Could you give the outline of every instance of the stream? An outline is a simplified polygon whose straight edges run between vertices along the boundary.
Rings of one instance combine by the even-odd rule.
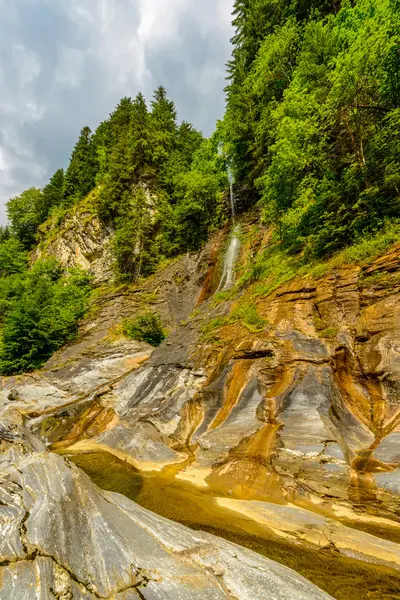
[[[338,553],[329,549],[313,550],[284,542],[270,531],[238,513],[230,511],[218,505],[216,499],[207,490],[176,479],[176,467],[168,467],[159,473],[142,473],[123,461],[106,452],[93,452],[84,454],[64,454],[88,475],[102,489],[123,494],[143,507],[172,520],[183,524],[193,529],[201,529],[251,549],[267,557],[290,567],[339,600],[400,600],[400,573],[393,569],[375,564],[370,564],[344,557]]]

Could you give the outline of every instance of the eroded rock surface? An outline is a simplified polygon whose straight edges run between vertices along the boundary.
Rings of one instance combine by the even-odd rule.
[[[127,600],[132,598],[159,599],[255,599],[322,600],[329,597],[294,572],[254,553],[204,533],[195,533],[184,527],[165,520],[136,505],[122,496],[100,491],[82,471],[59,456],[43,451],[38,451],[26,440],[24,428],[10,422],[1,431],[2,452],[0,461],[0,599],[5,600],[93,600],[97,598]]]
[[[3,407],[24,416],[26,427],[53,451],[75,457],[100,452],[130,464],[145,482],[137,502],[197,527],[211,514],[207,527],[218,529],[222,518],[238,523],[237,530],[256,531],[258,536],[292,543],[294,553],[304,549],[362,561],[399,571],[400,440],[400,289],[398,248],[363,269],[357,266],[342,267],[318,279],[310,277],[295,280],[254,301],[266,324],[257,330],[229,318],[239,298],[228,299],[211,297],[217,288],[220,239],[210,244],[201,255],[187,256],[173,263],[138,288],[104,296],[82,329],[80,340],[56,354],[40,374],[4,381]],[[145,306],[160,314],[172,333],[157,350],[115,336],[115,328],[123,318],[137,314]],[[179,507],[179,497],[190,498],[193,504],[191,515]],[[7,551],[19,551],[16,541]],[[399,578],[393,590],[400,594]],[[269,240],[265,234],[259,248]],[[97,492],[105,500],[110,494]],[[45,561],[39,569],[50,569]],[[159,489],[157,499],[151,489]],[[211,332],[209,322],[217,323]]]
[[[111,247],[110,247],[113,231],[104,225],[96,215],[95,211],[91,205],[90,201],[86,200],[72,209],[67,215],[62,224],[60,230],[51,220],[45,223],[40,230],[41,242],[32,255],[34,261],[42,258],[51,257],[56,258],[65,268],[78,267],[90,273],[97,283],[108,282],[113,275]]]
[[[397,443],[400,432],[400,322],[398,314],[400,291],[395,285],[385,283],[372,295],[371,287],[363,286],[359,267],[349,267],[317,280],[305,279],[291,283],[258,302],[258,310],[269,323],[263,330],[253,334],[238,322],[218,328],[216,341],[208,342],[201,330],[211,317],[229,314],[229,304],[204,303],[197,316],[181,327],[155,352],[144,366],[121,379],[107,400],[119,416],[116,426],[92,438],[91,443],[124,453],[139,468],[146,470],[186,461],[190,447],[191,462],[178,475],[195,474],[215,493],[243,499],[266,500],[277,499],[313,509],[315,505],[328,516],[334,515],[337,503],[351,505],[355,512],[362,506],[372,514],[391,518],[397,524],[400,456]],[[382,274],[387,263],[390,274],[394,268],[390,254],[386,262],[380,258],[379,269]]]

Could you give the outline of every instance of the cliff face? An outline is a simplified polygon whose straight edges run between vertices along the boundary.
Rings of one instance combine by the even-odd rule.
[[[67,268],[74,267],[79,267],[88,272],[93,276],[95,283],[108,282],[113,275],[110,245],[113,233],[111,229],[105,226],[96,215],[93,205],[93,192],[90,196],[67,212],[61,223],[58,223],[57,217],[52,218],[41,226],[39,230],[40,240],[38,245],[32,254],[31,260],[35,261],[41,258],[51,257],[56,259]]]
[[[68,455],[104,489],[123,492],[142,506],[196,528],[205,528],[244,543],[298,570],[338,598],[384,598],[400,591],[399,512],[400,366],[399,353],[400,247],[396,247],[368,265],[337,268],[320,278],[296,278],[268,294],[249,297],[244,289],[239,296],[216,294],[221,273],[226,237],[223,232],[214,237],[202,252],[174,261],[142,284],[100,296],[76,343],[57,353],[40,373],[4,381],[3,410],[21,411],[30,434],[38,437],[54,452]],[[118,322],[145,309],[160,314],[171,335],[154,353],[148,345],[123,339],[118,332]],[[230,317],[239,301],[242,307],[254,302],[259,320],[257,326]],[[242,247],[242,260],[268,243],[267,231],[257,248]],[[335,589],[334,578],[341,573],[343,593]],[[125,468],[131,469],[126,488],[120,481]],[[286,591],[284,598],[301,598]],[[235,597],[247,597],[240,589]]]
[[[98,598],[121,600],[168,598],[219,600],[234,598],[242,599],[295,597],[301,600],[328,600],[328,596],[292,571],[246,550],[205,533],[196,533],[159,517],[119,495],[99,490],[81,470],[54,454],[45,452],[39,441],[28,437],[23,427],[3,419],[1,433],[2,446],[1,463],[2,486],[0,490],[1,565],[0,595],[1,599],[30,600],[94,600]]]

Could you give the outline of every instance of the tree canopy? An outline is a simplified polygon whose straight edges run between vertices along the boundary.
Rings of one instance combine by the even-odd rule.
[[[278,227],[283,244],[293,252],[304,251],[305,257],[324,256],[355,240],[366,233],[381,228],[385,221],[399,216],[400,162],[400,15],[398,0],[317,1],[309,0],[255,0],[236,0],[234,9],[236,33],[233,39],[233,57],[229,65],[229,83],[227,89],[227,111],[221,128],[237,179],[256,190],[263,206],[265,219]]]
[[[157,87],[149,104],[142,95],[122,98],[115,110],[93,131],[83,126],[65,171],[59,168],[42,190],[33,187],[7,202],[8,226],[0,228],[0,305],[2,309],[0,368],[5,373],[36,367],[74,332],[78,318],[84,312],[89,286],[81,276],[61,272],[55,263],[39,263],[28,269],[26,257],[37,241],[38,231],[44,221],[55,214],[57,223],[88,194],[100,219],[113,231],[112,247],[116,278],[128,282],[153,273],[162,260],[200,248],[212,230],[226,222],[226,192],[231,177],[262,210],[263,220],[274,228],[284,251],[306,262],[327,256],[400,218],[400,0],[234,0],[234,29],[232,58],[227,66],[228,76],[226,113],[208,140],[188,122],[179,122],[176,108],[163,87]]]

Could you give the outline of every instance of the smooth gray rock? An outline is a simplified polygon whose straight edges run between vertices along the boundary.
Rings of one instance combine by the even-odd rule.
[[[1,541],[0,600],[92,600],[96,598],[131,600],[140,597],[149,600],[221,600],[226,599],[255,600],[322,600],[330,597],[289,569],[247,550],[206,533],[196,532],[157,516],[120,495],[99,490],[82,471],[59,456],[47,452],[38,453],[27,450],[14,465],[6,464],[1,471],[0,537]]]

